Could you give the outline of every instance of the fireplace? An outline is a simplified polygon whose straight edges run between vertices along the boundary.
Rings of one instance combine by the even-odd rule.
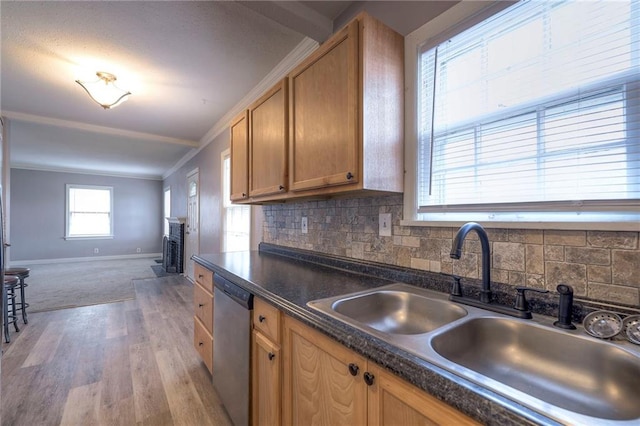
[[[163,238],[163,268],[168,273],[184,273],[184,228],[185,220],[181,218],[170,217],[166,219],[169,221],[169,235]]]

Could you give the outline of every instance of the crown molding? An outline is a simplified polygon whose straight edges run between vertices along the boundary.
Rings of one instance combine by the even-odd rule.
[[[228,112],[200,139],[199,148],[183,156],[173,167],[163,174],[164,179],[174,173],[207,146],[218,136],[229,128],[229,124],[234,117],[244,110],[264,93],[284,77],[296,66],[318,48],[319,43],[309,37],[305,37],[283,60],[274,67],[274,69]]]
[[[198,147],[198,141],[175,138],[147,133],[126,130],[102,126],[88,124],[72,121],[45,117],[29,114],[10,111],[2,111],[2,116],[12,120],[49,125],[64,128],[74,129],[115,136],[119,136],[165,143],[183,145],[195,148]]]
[[[164,177],[157,175],[146,175],[122,173],[105,173],[104,171],[94,170],[80,170],[61,167],[45,167],[38,165],[24,163],[19,164],[12,164],[10,168],[16,169],[62,173],[76,174],[111,177],[148,180],[162,181]]]

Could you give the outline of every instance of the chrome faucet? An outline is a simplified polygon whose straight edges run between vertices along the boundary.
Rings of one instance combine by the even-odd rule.
[[[492,303],[492,295],[490,279],[490,261],[491,255],[489,241],[487,234],[483,227],[479,224],[474,222],[470,222],[463,225],[458,231],[454,239],[451,252],[450,257],[454,259],[460,259],[462,252],[462,246],[467,235],[470,231],[475,230],[479,237],[482,250],[482,289],[480,293],[480,300],[470,298],[463,296],[459,277],[454,276],[455,280],[449,299],[453,301],[521,318],[529,319],[533,317],[525,296],[525,291],[533,291],[546,294],[548,290],[526,287],[516,287],[517,295],[514,308]]]
[[[470,222],[463,225],[458,231],[454,239],[452,249],[449,256],[454,259],[460,259],[462,252],[462,245],[467,235],[470,231],[475,230],[479,237],[482,250],[482,290],[480,296],[480,301],[483,303],[491,303],[490,270],[490,249],[489,240],[486,232],[480,224],[474,222]]]

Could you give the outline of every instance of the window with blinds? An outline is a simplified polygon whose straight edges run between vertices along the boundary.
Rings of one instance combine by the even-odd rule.
[[[69,239],[76,238],[108,238],[113,237],[113,222],[112,218],[113,204],[113,188],[102,186],[84,185],[66,184],[66,233],[65,238]]]
[[[585,221],[638,220],[640,192],[640,1],[524,1],[508,8],[477,25],[436,46],[424,45],[419,54],[417,201],[421,219],[473,220],[542,221]]]

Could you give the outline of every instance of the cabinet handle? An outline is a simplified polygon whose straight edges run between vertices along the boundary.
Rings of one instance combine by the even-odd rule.
[[[275,358],[275,354],[271,352],[269,352],[268,355],[269,360],[273,360]]]
[[[267,318],[262,315],[258,315],[260,316],[258,318],[260,323],[263,323],[266,319]]]
[[[375,376],[369,372],[365,372],[363,376],[364,378],[365,383],[369,386],[373,385]]]
[[[356,376],[358,374],[359,368],[356,364],[352,363],[351,362],[348,366],[349,371],[352,376]]]
[[[346,175],[346,179],[349,180],[353,179],[354,175],[350,172],[349,171]]]

